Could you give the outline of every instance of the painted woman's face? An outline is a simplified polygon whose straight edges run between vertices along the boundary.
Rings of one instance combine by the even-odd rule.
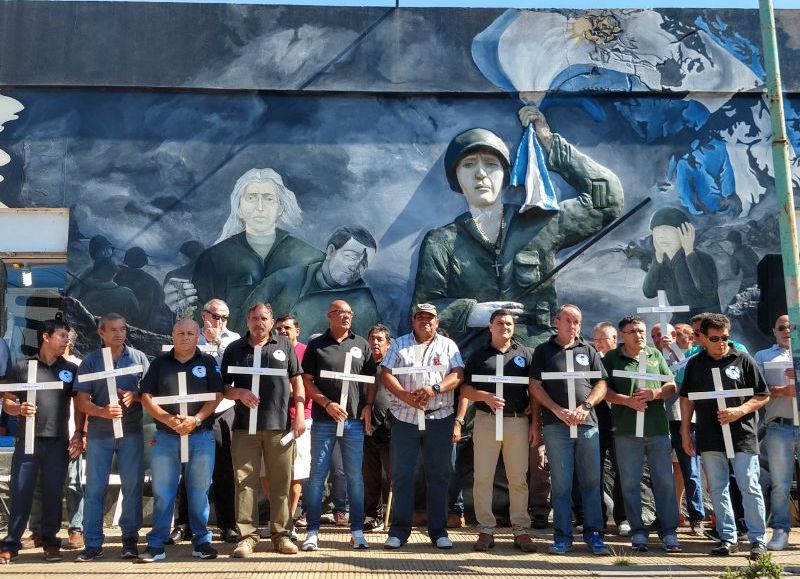
[[[278,186],[274,183],[268,181],[261,183],[251,183],[246,186],[239,203],[238,215],[245,223],[247,233],[260,234],[269,234],[273,232],[279,217],[282,212],[279,196]]]

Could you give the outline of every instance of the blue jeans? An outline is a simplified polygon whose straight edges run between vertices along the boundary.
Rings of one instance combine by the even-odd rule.
[[[452,437],[455,414],[444,418],[426,421],[426,430],[420,431],[417,425],[396,420],[392,427],[391,442],[392,483],[393,494],[392,521],[389,536],[398,538],[402,542],[406,542],[411,532],[414,507],[414,472],[420,450],[422,448],[426,488],[427,529],[430,539],[434,542],[442,536],[447,536],[446,525],[448,505],[448,488],[452,472],[451,459],[453,450]]]
[[[736,452],[732,463],[734,475],[741,494],[749,542],[765,544],[765,507],[759,481],[760,467],[758,455],[741,452]],[[716,519],[716,527],[721,540],[734,544],[738,541],[735,517],[730,497],[730,477],[729,460],[724,452],[702,452],[701,457],[708,480],[709,489]]]
[[[118,440],[111,436],[93,436],[90,431],[87,443],[86,487],[84,495],[84,508],[83,517],[85,547],[100,547],[104,541],[103,526],[104,504],[115,453],[121,483],[120,490],[122,502],[122,509],[119,523],[124,537],[137,536],[142,525],[142,499],[144,470],[143,453],[143,433],[126,433],[124,437]]]
[[[168,542],[181,468],[180,455],[180,437],[176,434],[171,434],[157,430],[151,456],[152,483],[154,497],[152,530],[147,536],[147,543],[149,547],[161,548]],[[213,430],[200,430],[189,435],[189,461],[184,467],[184,477],[188,501],[189,523],[192,534],[192,543],[194,547],[211,541],[212,535],[207,526],[209,511],[208,493],[215,462],[215,443]]]
[[[680,433],[681,421],[670,421],[670,427],[672,446],[679,463],[684,484],[687,507],[690,521],[702,521],[705,517],[705,512],[703,498],[703,488],[701,478],[702,472],[699,455],[691,456],[687,455],[682,446],[682,439]],[[691,437],[694,444],[696,444],[695,435],[695,425],[691,423]]]
[[[771,481],[771,528],[791,531],[791,519],[789,511],[790,492],[793,476],[794,459],[800,460],[800,428],[789,425],[772,422],[767,425],[767,432],[763,443],[768,456]]]
[[[578,426],[578,438],[570,439],[570,428],[562,422],[543,426],[543,437],[550,471],[552,488],[551,497],[553,512],[554,540],[572,544],[572,498],[573,476],[576,472],[581,494],[584,512],[583,536],[586,540],[595,532],[602,533],[604,526],[601,508],[601,472],[599,448],[599,432],[597,428],[584,425]]]
[[[364,524],[364,488],[362,474],[364,435],[364,426],[360,420],[350,419],[345,422],[343,437],[336,437],[337,424],[331,421],[314,421],[311,430],[311,469],[306,489],[307,493],[304,500],[309,531],[319,531],[324,484],[330,468],[333,451],[338,442],[341,450],[350,506],[350,527],[352,531],[363,530]]]
[[[345,475],[342,455],[340,446],[336,445],[332,451],[331,460],[331,467],[329,472],[330,488],[330,498],[333,505],[333,512],[347,513],[348,507],[348,500],[346,476]]]
[[[42,497],[40,530],[44,547],[61,546],[61,540],[56,537],[61,528],[63,490],[68,461],[68,439],[55,437],[35,437],[34,455],[24,455],[24,440],[17,439],[12,458],[11,475],[11,515],[9,523],[8,534],[0,545],[0,550],[16,552],[20,550],[20,540],[28,522],[35,488],[41,482]]]
[[[671,440],[668,435],[638,438],[634,436],[623,436],[615,435],[615,447],[626,515],[631,528],[631,537],[634,542],[646,542],[649,532],[642,519],[641,490],[641,482],[645,458],[649,466],[651,482],[659,525],[659,536],[662,540],[676,535],[676,530],[679,525],[679,512],[675,492],[671,455],[672,449]]]
[[[66,505],[69,531],[83,531],[84,507],[84,488],[82,480],[84,478],[82,457],[80,456],[75,459],[70,459],[68,463],[67,474],[65,485],[64,497]]]

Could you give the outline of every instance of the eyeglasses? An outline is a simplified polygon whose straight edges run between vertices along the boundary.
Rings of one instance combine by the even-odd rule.
[[[332,310],[329,312],[330,314],[340,316],[340,317],[345,316],[351,317],[354,316],[354,312],[350,310],[349,310],[335,309],[337,310]]]
[[[724,335],[722,336],[715,336],[707,337],[708,341],[712,343],[716,343],[721,342],[726,343],[729,341],[730,337],[729,335]]]
[[[203,312],[208,314],[216,321],[228,321],[229,317],[228,315],[224,315],[213,313],[208,310],[203,310]]]
[[[786,325],[780,325],[776,327],[776,330],[783,332],[784,331],[791,331],[794,327],[790,324]]]

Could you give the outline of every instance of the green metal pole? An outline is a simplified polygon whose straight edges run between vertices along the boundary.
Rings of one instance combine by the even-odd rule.
[[[772,0],[759,0],[763,50],[767,77],[769,106],[771,119],[776,201],[778,207],[784,277],[788,313],[792,327],[792,355],[796,378],[800,378],[800,295],[798,285],[798,246],[796,228],[795,209],[789,161],[789,143],[786,131],[774,14]]]

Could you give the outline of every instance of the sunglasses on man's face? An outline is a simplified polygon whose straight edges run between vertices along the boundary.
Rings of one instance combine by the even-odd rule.
[[[730,337],[731,336],[725,335],[721,336],[711,336],[707,338],[709,342],[716,343],[721,342],[725,343],[729,341]]]
[[[226,321],[230,318],[229,317],[228,315],[224,315],[213,313],[207,310],[203,311],[208,314],[216,321],[220,321],[221,320]]]
[[[790,323],[789,325],[780,325],[776,327],[777,330],[781,332],[786,331],[791,331],[793,327]]]

